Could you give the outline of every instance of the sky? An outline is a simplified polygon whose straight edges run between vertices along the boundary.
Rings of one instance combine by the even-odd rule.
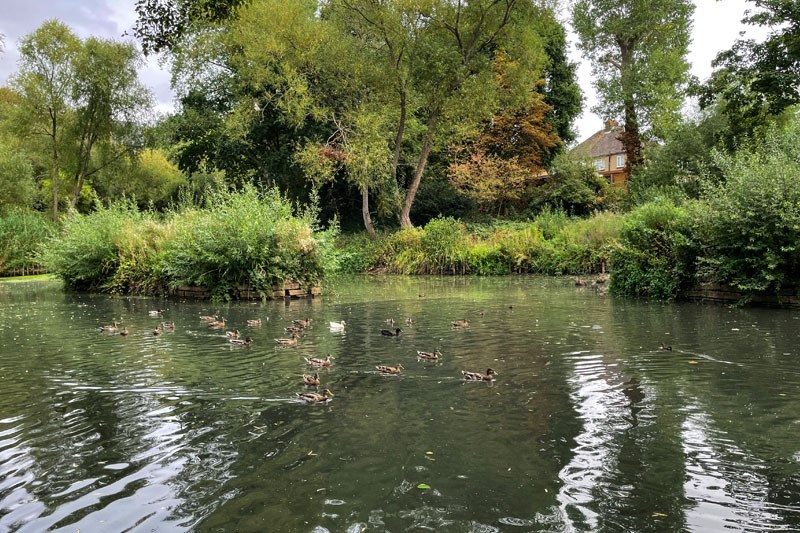
[[[2,7],[0,14],[0,31],[5,37],[5,51],[0,56],[0,85],[5,85],[9,76],[16,72],[18,59],[17,42],[23,36],[32,32],[46,20],[56,18],[68,25],[80,37],[85,38],[91,35],[99,37],[135,41],[130,37],[122,37],[126,32],[130,32],[136,18],[134,7],[136,0],[0,0]],[[765,35],[765,30],[742,25],[740,21],[748,5],[745,0],[695,0],[696,5],[689,58],[692,67],[691,72],[701,80],[706,79],[711,73],[711,62],[719,51],[729,48],[741,31],[746,31],[745,36],[760,39]],[[585,97],[583,114],[576,121],[579,142],[602,128],[602,119],[590,111],[597,100],[591,84],[592,80],[589,63],[582,58],[573,45],[570,58],[579,63],[578,77]],[[168,112],[174,109],[173,94],[170,88],[170,76],[168,71],[160,66],[156,58],[149,58],[140,70],[140,80],[153,91],[157,104],[156,112]]]

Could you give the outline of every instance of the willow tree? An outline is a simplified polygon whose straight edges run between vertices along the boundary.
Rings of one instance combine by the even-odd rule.
[[[645,134],[652,133],[658,136],[677,118],[689,78],[689,65],[686,60],[690,38],[691,22],[694,6],[691,0],[578,0],[573,6],[572,21],[579,38],[579,47],[591,62],[595,86],[600,101],[594,110],[605,118],[623,119],[624,129],[621,139],[627,153],[627,169],[633,172],[642,162],[642,139]]]

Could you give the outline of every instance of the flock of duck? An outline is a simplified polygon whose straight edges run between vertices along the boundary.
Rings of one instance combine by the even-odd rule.
[[[283,329],[290,335],[288,337],[274,339],[278,346],[296,346],[303,331],[311,326],[312,319],[294,319],[291,325]],[[297,393],[297,398],[308,403],[324,403],[331,399],[334,395],[329,389],[325,388],[318,392],[309,391]],[[492,382],[498,374],[489,367],[485,373],[461,370],[464,381],[483,382]],[[253,343],[253,339],[248,336],[241,338],[238,328],[225,331],[229,342],[234,346],[247,347]],[[218,312],[214,315],[200,316],[200,321],[213,329],[225,329],[226,321]],[[330,353],[324,358],[304,357],[308,366],[314,368],[330,367],[334,358]],[[100,332],[125,336],[130,333],[126,325],[121,330],[117,321],[113,321],[111,325],[100,326]],[[402,373],[403,367],[400,363],[395,366],[379,365],[375,367],[382,375],[398,375]],[[302,374],[302,384],[308,387],[320,387],[321,381],[317,371],[313,374]],[[437,350],[431,352],[417,351],[418,360],[437,362],[443,354]],[[162,323],[151,331],[156,337],[166,331],[175,330],[175,322],[161,322]],[[402,329],[397,327],[393,329],[381,329],[381,335],[388,337],[397,337],[402,333]],[[344,331],[346,322],[329,322],[331,331],[338,332]],[[468,328],[470,323],[466,320],[452,321],[453,328]],[[261,318],[246,320],[249,327],[259,327],[262,323]],[[163,316],[163,308],[147,312],[150,317],[159,318]],[[390,327],[395,325],[392,318],[385,320]],[[405,322],[408,327],[414,323],[409,317]]]

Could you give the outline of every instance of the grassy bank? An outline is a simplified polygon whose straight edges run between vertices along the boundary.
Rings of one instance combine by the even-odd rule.
[[[24,271],[38,271],[42,266],[36,255],[37,251],[44,243],[49,241],[56,232],[56,227],[43,213],[30,211],[12,211],[0,216],[0,276],[11,276]]]
[[[336,230],[318,231],[315,213],[311,210],[296,212],[291,203],[275,191],[260,193],[251,187],[241,192],[222,192],[211,195],[204,206],[186,206],[165,215],[141,211],[131,203],[119,203],[106,207],[101,206],[88,215],[75,214],[68,219],[61,234],[53,239],[41,256],[41,261],[71,289],[133,294],[162,294],[181,285],[197,285],[210,288],[215,298],[227,298],[240,284],[249,284],[257,290],[269,291],[271,285],[291,278],[306,284],[316,283],[335,262],[331,245]]]

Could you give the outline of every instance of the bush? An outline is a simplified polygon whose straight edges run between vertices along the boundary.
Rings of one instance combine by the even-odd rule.
[[[611,279],[611,289],[614,293],[663,300],[668,300],[677,296],[681,288],[691,279],[693,253],[690,246],[691,240],[691,217],[688,208],[677,206],[668,199],[639,206],[626,217],[620,234],[619,247],[612,249],[611,260],[613,268],[613,275]]]
[[[38,248],[44,243],[48,241],[55,232],[55,226],[42,212],[10,211],[0,218],[0,273],[9,273],[17,269],[34,267],[39,265],[39,261],[35,256]]]
[[[800,275],[800,158],[800,123],[796,122],[783,131],[774,130],[756,149],[743,150],[732,156],[718,156],[717,160],[725,179],[723,183],[708,186],[704,192],[705,207],[697,211],[696,222],[700,239],[704,243],[698,260],[701,279],[729,283],[746,292],[777,290],[789,279],[797,280]]]

